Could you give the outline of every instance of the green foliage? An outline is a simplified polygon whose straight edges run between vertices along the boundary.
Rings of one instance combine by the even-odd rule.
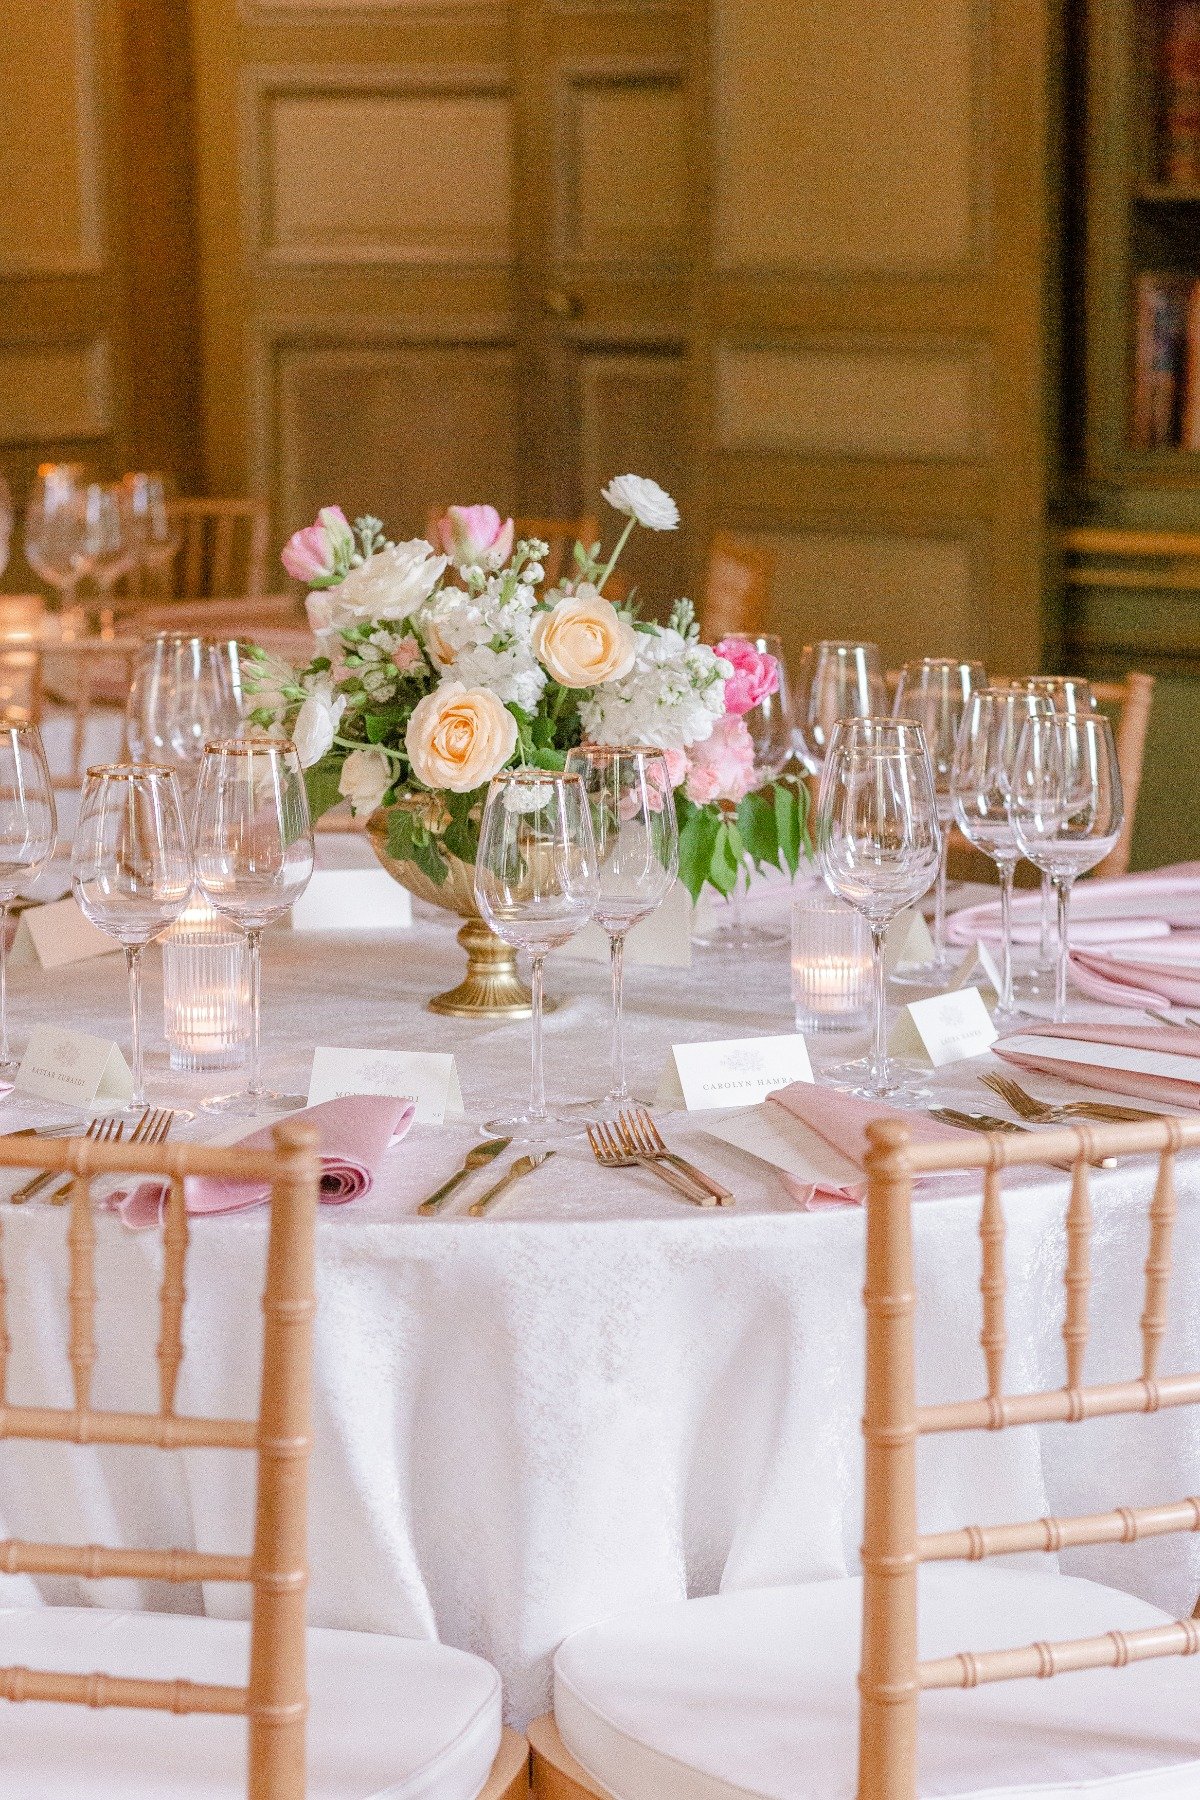
[[[448,875],[448,869],[437,849],[436,840],[407,810],[396,808],[388,812],[388,854],[397,860],[411,861],[431,880],[438,886],[443,885]]]
[[[725,896],[732,892],[745,857],[760,869],[769,865],[794,874],[801,855],[810,851],[807,832],[807,794],[802,784],[785,779],[746,796],[733,816],[720,813],[714,808],[699,808],[677,791],[676,803],[680,832],[680,878],[695,901],[707,882]]]
[[[304,772],[310,813],[314,820],[318,819],[342,799],[338,786],[344,758],[335,752],[329,752],[314,766]]]

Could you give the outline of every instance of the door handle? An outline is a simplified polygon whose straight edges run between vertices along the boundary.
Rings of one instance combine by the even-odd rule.
[[[569,320],[581,318],[585,309],[583,299],[577,294],[562,288],[552,287],[545,290],[543,296],[543,310],[548,316],[563,320]]]

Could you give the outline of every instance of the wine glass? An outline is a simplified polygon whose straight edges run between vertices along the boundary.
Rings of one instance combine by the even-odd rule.
[[[983,688],[971,694],[961,725],[951,773],[951,788],[954,817],[968,841],[994,861],[1000,878],[1003,947],[1002,984],[996,1018],[1007,1021],[1014,1017],[1012,923],[1011,911],[1015,868],[1021,854],[1011,814],[1011,791],[1020,731],[1028,718],[1051,712],[1047,698],[1013,687]]]
[[[894,978],[901,982],[925,985],[942,980],[949,969],[946,942],[946,885],[950,827],[954,817],[951,775],[959,729],[970,695],[986,685],[986,673],[981,663],[940,657],[928,657],[903,665],[893,705],[894,717],[912,717],[922,728],[931,759],[942,831],[942,853],[935,886],[934,950],[931,963],[913,968]]]
[[[18,1064],[9,1046],[7,1011],[8,910],[22,888],[38,877],[53,852],[58,830],[53,786],[40,734],[33,722],[0,725],[0,1074],[10,1079]]]
[[[263,929],[288,911],[307,887],[314,865],[313,835],[303,774],[295,745],[289,740],[255,736],[211,741],[204,750],[195,797],[193,823],[197,883],[212,906],[246,932],[251,976],[251,1031],[249,1081],[245,1091],[206,1099],[204,1109],[247,1117],[264,1110],[290,1110],[304,1104],[302,1096],[285,1096],[263,1089],[261,1070],[261,940]]]
[[[80,463],[41,464],[27,500],[24,527],[25,556],[32,569],[50,586],[60,591],[63,612],[72,606],[78,581],[88,572],[85,523],[82,494],[84,470]]]
[[[117,580],[136,565],[137,551],[125,488],[119,483],[91,482],[82,489],[82,505],[84,528],[84,549],[88,572],[95,582],[101,598],[101,624],[111,628],[112,612],[112,590]]]
[[[599,893],[592,916],[609,936],[613,1010],[612,1079],[608,1095],[591,1114],[614,1119],[630,1098],[625,1069],[623,1019],[623,967],[626,932],[661,905],[673,887],[678,871],[678,834],[675,804],[667,758],[660,750],[587,745],[568,752],[565,772],[580,779],[588,805],[598,867]]]
[[[185,908],[193,886],[191,853],[178,785],[173,771],[153,764],[123,763],[91,767],[87,772],[72,849],[72,882],[76,898],[87,919],[121,943],[126,955],[130,995],[133,1093],[127,1111],[145,1108],[140,989],[141,954],[146,944],[167,928]]]
[[[1069,904],[1073,884],[1078,875],[1100,863],[1119,838],[1124,816],[1121,780],[1110,722],[1103,714],[1069,714],[1054,712],[1029,718],[1023,725],[1015,763],[1011,805],[1017,840],[1025,856],[1052,879],[1057,899],[1058,937],[1054,1019],[1057,1024],[1066,1021]]]
[[[1027,679],[1023,685],[1027,691],[1047,699],[1055,711],[1071,714],[1078,713],[1088,714],[1098,709],[1089,681],[1076,676],[1040,675]],[[1053,886],[1048,874],[1043,873],[1040,886],[1041,895],[1040,938],[1036,966],[1029,980],[1029,992],[1040,992],[1038,974],[1056,969],[1056,958],[1053,943],[1055,906]]]
[[[818,642],[812,650],[807,685],[801,694],[796,727],[800,759],[809,774],[820,774],[828,750],[830,738],[838,721],[844,718],[881,716],[886,710],[886,689],[881,669],[879,649],[875,643],[827,640]]]
[[[239,649],[235,641],[214,641],[184,633],[162,632],[143,645],[136,657],[126,710],[127,736],[132,751],[139,760],[154,760],[175,768],[185,791],[193,787],[206,744],[213,739],[235,736],[241,722]]]
[[[175,485],[170,476],[159,472],[129,472],[123,478],[137,559],[151,589],[168,592],[170,568],[182,544],[182,532],[174,509]]]
[[[884,947],[889,922],[926,892],[937,871],[942,836],[931,765],[921,728],[914,721],[872,718],[854,721],[855,729],[839,733],[826,761],[818,804],[818,860],[825,883],[865,918],[873,940],[874,1032],[866,1082],[855,1091],[868,1098],[920,1098],[906,1075],[887,1055]]]
[[[500,773],[490,784],[481,825],[475,868],[475,895],[485,921],[502,940],[530,953],[532,968],[532,1061],[530,1101],[526,1111],[487,1123],[485,1132],[536,1145],[579,1134],[580,1124],[553,1117],[546,1109],[542,1042],[543,970],[546,953],[567,943],[590,920],[600,901],[601,887],[587,796],[581,776],[522,767]]]

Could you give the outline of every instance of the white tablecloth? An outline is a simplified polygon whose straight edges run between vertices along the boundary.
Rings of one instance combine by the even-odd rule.
[[[478,1222],[456,1213],[418,1220],[414,1203],[454,1166],[475,1136],[471,1124],[417,1129],[390,1157],[370,1198],[321,1213],[312,1502],[312,1621],[324,1625],[437,1636],[490,1657],[504,1676],[509,1717],[520,1723],[547,1707],[549,1657],[570,1629],[638,1602],[845,1572],[854,1564],[861,1525],[862,1213],[799,1211],[769,1168],[700,1135],[697,1120],[675,1117],[665,1129],[736,1187],[737,1207],[719,1211],[680,1204],[649,1175],[599,1172],[580,1147],[561,1152]],[[268,1074],[278,1084],[305,1089],[313,1043],[455,1050],[471,1118],[519,1095],[527,1072],[527,1024],[477,1031],[424,1011],[422,999],[461,970],[450,922],[426,914],[409,934],[268,937],[264,985]],[[928,1441],[922,1448],[924,1528],[1149,1502],[1200,1491],[1200,1438],[1188,1412],[1156,1418]],[[238,1455],[54,1448],[0,1444],[0,1536],[244,1549],[250,1537],[252,1469]],[[265,1218],[259,1213],[197,1223],[190,1256],[183,1408],[214,1412],[254,1408]],[[734,967],[698,960],[692,971],[630,971],[629,1056],[637,1088],[650,1096],[671,1042],[791,1029],[785,951]],[[935,1401],[980,1392],[977,1203],[948,1198],[917,1206],[921,1399]],[[68,1403],[63,1210],[33,1205],[1,1212],[12,1350],[10,1398]],[[1054,1175],[1009,1184],[1009,1381],[1014,1389],[1060,1381],[1065,1179]],[[100,1220],[97,1402],[117,1406],[154,1405],[159,1241]],[[1150,1165],[1096,1173],[1092,1380],[1136,1373]],[[565,1001],[546,1023],[551,1097],[586,1097],[606,1085],[608,1044],[606,970],[557,957],[548,984]],[[51,974],[21,972],[11,991],[17,1040],[36,1016],[126,1040],[124,966],[111,957]],[[1075,1555],[1068,1562],[1186,1614],[1200,1585],[1200,1553],[1190,1537]],[[1183,1159],[1172,1318],[1163,1370],[1197,1367],[1200,1159]],[[0,1579],[0,1597],[242,1609],[244,1591]],[[173,1076],[152,1041],[160,1021],[157,969],[145,983],[153,1098],[195,1099],[222,1079]],[[938,1085],[991,1108],[972,1062]],[[51,1112],[12,1097],[0,1103],[2,1129]]]

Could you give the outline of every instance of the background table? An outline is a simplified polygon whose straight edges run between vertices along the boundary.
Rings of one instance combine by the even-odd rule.
[[[510,1718],[522,1722],[547,1706],[549,1658],[566,1632],[616,1609],[688,1594],[844,1573],[854,1566],[861,1525],[862,1212],[800,1212],[770,1168],[702,1136],[697,1118],[671,1117],[664,1129],[736,1188],[735,1209],[692,1209],[643,1172],[603,1173],[577,1145],[548,1162],[483,1219],[415,1217],[415,1205],[475,1141],[472,1123],[417,1129],[390,1156],[371,1196],[319,1217],[311,1615],[315,1623],[438,1637],[487,1655],[503,1672]],[[446,918],[421,913],[411,933],[268,937],[265,954],[266,1057],[271,1081],[304,1090],[314,1043],[455,1050],[471,1119],[520,1094],[528,1069],[528,1025],[476,1029],[425,1012],[423,997],[455,979],[462,962]],[[1193,1413],[926,1442],[922,1448],[923,1528],[1171,1499],[1199,1490],[1200,1445]],[[43,1447],[0,1445],[0,1535],[242,1550],[252,1523],[251,1467],[238,1455]],[[182,1409],[210,1412],[254,1407],[265,1215],[200,1221],[192,1232]],[[629,1060],[635,1087],[651,1095],[670,1043],[792,1028],[784,949],[730,967],[698,958],[693,970],[629,971]],[[916,1207],[921,1398],[930,1402],[980,1392],[977,1201],[925,1199]],[[13,1346],[9,1397],[67,1404],[65,1211],[33,1205],[0,1210]],[[1065,1179],[1052,1173],[1008,1182],[1010,1383],[1015,1388],[1060,1382]],[[160,1243],[107,1218],[99,1221],[98,1403],[153,1405]],[[1097,1173],[1091,1381],[1134,1373],[1152,1165]],[[608,1078],[607,971],[554,957],[548,985],[564,1002],[546,1023],[548,1082],[554,1100],[599,1093]],[[11,993],[18,1042],[35,1016],[126,1040],[124,965],[116,955],[50,974],[22,971]],[[1064,1562],[1187,1614],[1200,1586],[1200,1555],[1190,1537],[1064,1557]],[[1163,1370],[1199,1367],[1200,1158],[1182,1158],[1173,1311]],[[0,1578],[0,1597],[239,1610],[244,1592]],[[152,1097],[192,1102],[226,1078],[173,1076],[153,1041],[162,1019],[155,957],[145,982]],[[948,1073],[938,1090],[990,1106],[972,1062]],[[0,1104],[4,1130],[52,1111],[11,1097]]]

